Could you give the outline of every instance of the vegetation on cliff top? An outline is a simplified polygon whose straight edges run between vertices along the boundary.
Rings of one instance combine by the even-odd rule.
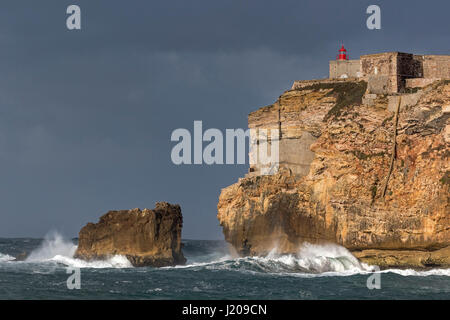
[[[354,82],[348,82],[344,83],[334,84],[333,89],[329,94],[336,96],[336,103],[333,108],[332,107],[324,118],[324,121],[326,121],[332,117],[336,117],[340,116],[343,110],[348,107],[362,103],[362,98],[367,88],[367,82],[361,81],[356,83]]]
[[[317,83],[296,90],[315,90],[332,89],[326,96],[332,96],[336,97],[336,104],[332,107],[324,118],[324,123],[331,118],[340,116],[343,110],[348,107],[362,103],[362,98],[366,91],[367,87],[367,82],[363,81],[357,82],[328,83]]]
[[[450,171],[446,171],[444,175],[440,180],[441,183],[445,185],[445,184],[450,185]]]

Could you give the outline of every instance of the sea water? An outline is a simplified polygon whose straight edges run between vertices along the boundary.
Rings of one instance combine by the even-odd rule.
[[[187,259],[186,265],[173,267],[155,268],[150,267],[134,268],[124,256],[114,256],[107,260],[88,262],[73,258],[77,245],[76,240],[63,239],[60,235],[54,234],[44,239],[0,239],[0,299],[450,299],[450,269],[433,269],[422,271],[391,269],[378,272],[380,283],[380,289],[367,289],[367,279],[373,274],[373,267],[361,263],[344,248],[336,245],[306,245],[295,255],[278,255],[275,250],[265,257],[237,257],[232,254],[226,241],[191,240],[183,240],[184,245],[183,252]],[[80,269],[80,289],[68,289],[67,280],[70,276],[67,272],[68,267]],[[28,255],[25,261],[14,261],[15,257],[27,251]]]

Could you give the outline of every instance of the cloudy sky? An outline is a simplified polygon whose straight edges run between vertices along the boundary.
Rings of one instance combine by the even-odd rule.
[[[172,130],[179,128],[193,129],[193,120],[202,120],[204,129],[246,128],[248,113],[272,102],[297,79],[324,78],[328,72],[328,60],[335,58],[339,43],[344,40],[352,59],[369,52],[396,51],[429,54],[450,54],[449,12],[450,3],[446,1],[287,0],[283,1],[245,0],[138,0],[130,1],[2,0],[0,4],[0,237],[42,237],[52,229],[74,238],[85,223],[94,222],[107,210],[152,207],[157,200],[181,204],[184,217],[183,237],[193,239],[223,239],[216,215],[216,207],[221,188],[233,183],[247,171],[247,165],[173,165],[169,154],[175,143],[170,141]],[[69,32],[66,27],[66,9],[71,3],[81,6],[82,30]],[[366,9],[371,3],[380,5],[382,12],[382,29],[374,31],[366,29]]]

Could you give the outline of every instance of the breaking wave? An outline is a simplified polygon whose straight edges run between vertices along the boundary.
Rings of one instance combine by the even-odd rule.
[[[199,269],[222,270],[235,271],[253,273],[265,273],[277,275],[285,275],[305,277],[330,276],[349,276],[359,274],[369,274],[375,271],[375,267],[362,263],[345,248],[334,244],[316,245],[305,243],[301,248],[297,254],[287,255],[279,255],[275,247],[267,256],[233,258],[228,254],[212,261],[196,261],[197,259],[188,259],[187,265],[167,268],[190,269],[199,270]],[[433,275],[450,276],[450,269],[434,269],[426,271],[422,271],[393,269],[376,271],[382,273],[395,273],[404,276],[426,276]]]
[[[327,275],[350,275],[360,273],[368,273],[373,271],[373,268],[367,264],[361,263],[345,248],[334,244],[324,245],[314,245],[305,243],[296,255],[278,255],[276,247],[266,256],[237,258],[233,259],[230,255],[225,255],[219,259],[208,262],[197,262],[188,260],[188,264],[184,266],[178,266],[174,268],[192,268],[196,269],[200,268],[228,270],[232,271],[255,272],[277,274],[304,275],[308,276]]]
[[[26,258],[25,262],[37,262],[48,261],[56,256],[60,256],[73,257],[77,248],[77,246],[71,241],[65,240],[58,232],[52,232],[45,236],[43,241],[39,247],[30,253],[30,255]]]
[[[276,247],[267,256],[244,257],[238,257],[230,252],[230,246],[222,241],[184,240],[184,253],[187,259],[187,264],[178,266],[161,268],[162,269],[181,269],[198,271],[203,270],[219,270],[249,273],[262,273],[281,276],[316,277],[331,276],[347,276],[374,273],[374,267],[361,262],[344,247],[334,244],[316,245],[305,243],[297,254],[285,255],[277,253]],[[117,255],[105,260],[86,261],[74,258],[77,246],[73,241],[64,239],[60,234],[54,232],[47,235],[38,248],[32,251],[25,261],[13,263],[55,264],[79,268],[134,268],[125,256]],[[408,269],[389,269],[375,272],[397,274],[403,276],[450,276],[450,269],[434,269],[423,271]],[[0,253],[0,263],[11,263],[16,259],[11,255]]]
[[[421,277],[432,276],[449,276],[450,278],[450,269],[432,269],[424,271],[418,271],[411,269],[387,269],[379,272],[382,273],[394,273],[403,276],[417,276]]]
[[[11,261],[15,260],[15,258],[7,254],[4,254],[0,253],[0,262],[4,262]]]
[[[126,257],[119,255],[117,255],[105,260],[86,261],[79,259],[75,259],[74,255],[78,246],[71,241],[70,241],[63,238],[63,236],[56,232],[52,232],[47,235],[40,246],[32,252],[24,262],[38,263],[43,262],[50,262],[62,264],[73,267],[80,268],[131,268],[132,266]]]
[[[248,257],[222,261],[224,260],[211,263],[205,268],[235,270],[251,272],[259,272],[277,274],[287,274],[294,275],[296,274],[308,276],[327,275],[350,275],[360,273],[367,273],[373,271],[373,268],[364,263],[360,263],[348,250],[343,247],[334,244],[322,245],[316,245],[305,243],[297,254],[283,255],[278,254],[276,248],[271,251],[267,256],[261,257]]]
[[[57,255],[51,259],[51,261],[63,264],[69,266],[77,268],[131,268],[133,267],[129,260],[124,256],[120,255],[116,255],[108,259],[104,260],[86,261],[79,259],[72,258],[65,256]]]

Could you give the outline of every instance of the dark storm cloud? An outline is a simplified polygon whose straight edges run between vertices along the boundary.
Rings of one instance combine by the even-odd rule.
[[[155,201],[169,201],[181,204],[185,218],[184,238],[221,238],[221,231],[216,220],[216,206],[220,189],[234,182],[247,171],[247,166],[174,166],[170,160],[170,132],[181,127],[192,129],[193,120],[203,120],[204,128],[246,128],[247,114],[261,106],[272,103],[294,80],[327,77],[329,59],[333,59],[339,42],[343,40],[354,58],[364,53],[395,50],[419,53],[449,53],[448,19],[449,5],[441,1],[374,1],[382,6],[382,31],[369,31],[365,26],[365,10],[372,1],[234,1],[230,0],[174,1],[3,1],[0,5],[0,204],[0,236],[42,236],[52,228],[74,237],[82,225],[110,209],[152,207]],[[74,3],[80,5],[82,12],[82,31],[68,31],[65,27],[66,7]]]

